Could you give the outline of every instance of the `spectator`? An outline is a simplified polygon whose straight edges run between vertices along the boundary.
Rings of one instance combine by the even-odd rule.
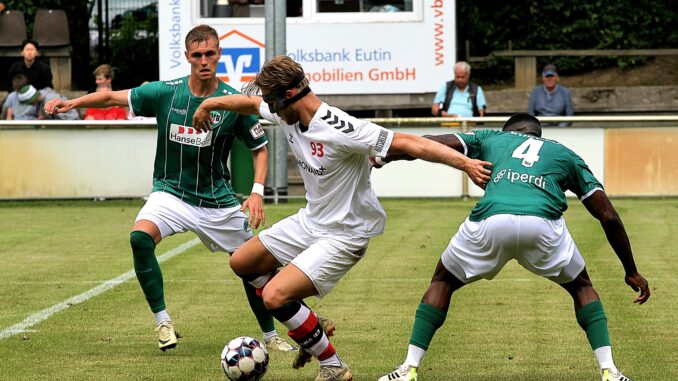
[[[529,100],[528,113],[534,116],[570,116],[574,115],[571,94],[568,88],[557,84],[559,79],[556,65],[548,64],[542,69],[542,77],[543,85],[535,87],[532,91]],[[557,124],[550,124],[552,126],[566,127],[571,124],[567,122],[561,122]],[[544,126],[548,126],[549,124],[544,124]]]
[[[18,90],[22,87],[28,84],[28,80],[26,76],[22,74],[16,74],[12,79],[11,87],[13,91],[9,93],[8,96],[4,102],[2,108],[2,119],[10,120],[14,119],[13,114],[12,105],[17,95]]]
[[[86,120],[127,120],[127,112],[125,108],[119,107],[110,107],[106,108],[87,108],[84,118]],[[114,76],[113,68],[107,64],[102,64],[95,69],[93,73],[97,87],[95,91],[112,91],[112,83]]]
[[[4,3],[0,2],[0,14],[4,11],[6,7]]]
[[[434,116],[449,117],[461,117],[484,116],[487,107],[483,92],[481,87],[474,83],[469,81],[470,77],[471,69],[470,65],[464,61],[460,61],[455,64],[454,69],[454,80],[444,83],[436,94],[431,110]]]
[[[46,102],[57,98],[67,100],[51,88],[48,87],[38,90],[32,85],[28,84],[24,84],[15,94],[8,109],[8,115],[7,119],[22,120],[51,119],[72,120],[79,119],[77,111],[73,110],[60,114],[45,116],[44,111],[44,106]]]
[[[29,120],[44,119],[44,115],[40,111],[41,94],[33,85],[28,84],[21,87],[16,93],[16,95],[13,99],[8,109],[8,119],[19,120]]]
[[[10,66],[8,73],[11,80],[16,74],[23,74],[28,78],[29,84],[34,86],[37,89],[42,89],[46,87],[53,88],[52,79],[52,75],[50,67],[44,62],[37,60],[39,53],[39,46],[36,41],[28,39],[23,42],[21,53],[24,60],[16,62]]]

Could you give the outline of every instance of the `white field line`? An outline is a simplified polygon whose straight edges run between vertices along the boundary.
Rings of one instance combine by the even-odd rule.
[[[0,340],[26,331],[33,326],[47,319],[54,314],[64,310],[73,305],[78,304],[107,291],[135,277],[134,269],[112,279],[107,280],[85,292],[42,310],[29,316],[21,322],[0,331]],[[159,256],[157,261],[161,263],[173,257],[186,251],[201,242],[197,237],[174,248]]]

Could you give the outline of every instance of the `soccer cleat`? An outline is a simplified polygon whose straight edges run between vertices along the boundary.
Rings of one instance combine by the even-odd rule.
[[[378,381],[417,381],[417,368],[406,364],[403,364],[397,368],[393,371],[379,378]]]
[[[158,332],[159,338],[158,345],[160,350],[165,351],[165,350],[175,348],[177,344],[177,339],[182,336],[174,329],[172,322],[166,321],[162,321],[155,330],[155,332]]]
[[[321,366],[320,370],[315,380],[316,381],[352,381],[352,374],[350,370],[347,365],[342,362],[342,366]]]
[[[602,372],[602,381],[630,381],[632,380],[622,374],[621,371],[617,371],[617,373],[613,373],[611,370],[607,369],[603,369]]]
[[[282,338],[278,336],[275,336],[265,342],[266,349],[270,351],[289,352],[298,350],[298,347],[294,346],[290,344]]]
[[[298,369],[302,367],[307,363],[311,361],[314,356],[302,348],[299,348],[297,355],[294,360],[292,366],[294,369]],[[336,324],[332,320],[319,316],[317,316],[319,322],[321,327],[328,338],[333,336],[334,332],[336,328]]]

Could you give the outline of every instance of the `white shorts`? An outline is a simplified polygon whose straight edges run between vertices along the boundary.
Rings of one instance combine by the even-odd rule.
[[[158,226],[162,238],[178,233],[189,231],[194,232],[211,252],[223,251],[231,253],[252,237],[252,232],[247,220],[247,216],[240,210],[240,205],[230,208],[207,208],[193,206],[166,192],[153,192],[137,215],[136,220],[149,220]]]
[[[319,294],[320,299],[332,290],[337,283],[364,255],[369,242],[368,238],[357,238],[338,235],[321,234],[313,233],[306,229],[295,214],[276,223],[269,228],[260,232],[258,236],[262,243],[282,265],[292,264],[303,272],[312,282]]]
[[[516,259],[520,265],[537,275],[545,277],[559,284],[567,283],[575,279],[584,268],[585,264],[566,226],[564,219],[550,220],[541,217],[522,215],[499,214],[478,222],[472,222],[467,218],[453,237],[442,255],[441,260],[446,269],[463,282],[470,283],[482,278],[490,280],[495,277],[509,260]]]

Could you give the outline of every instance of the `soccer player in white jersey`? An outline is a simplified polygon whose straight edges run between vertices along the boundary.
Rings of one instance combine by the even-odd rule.
[[[202,130],[211,129],[210,112],[221,109],[247,114],[256,114],[279,125],[287,135],[305,184],[307,206],[262,232],[237,250],[231,258],[231,268],[239,275],[260,288],[265,305],[289,330],[289,334],[302,348],[294,365],[302,367],[308,354],[317,357],[321,365],[316,381],[346,381],[352,379],[351,371],[338,357],[318,318],[301,300],[308,296],[326,296],[343,275],[364,256],[370,238],[382,234],[385,222],[385,213],[370,185],[369,154],[404,153],[426,160],[444,163],[465,171],[477,184],[484,185],[488,178],[490,163],[470,159],[447,147],[422,137],[394,132],[355,118],[321,101],[311,90],[301,65],[286,56],[277,56],[266,63],[246,91],[251,94],[260,89],[263,97],[249,95],[232,95],[206,100],[194,114],[194,126]],[[271,275],[279,266],[284,266],[276,275]]]
[[[509,260],[515,259],[525,268],[558,284],[572,296],[577,321],[586,334],[599,366],[603,381],[631,381],[617,369],[612,357],[606,314],[586,270],[584,261],[567,229],[562,214],[568,207],[564,191],[570,189],[578,196],[592,216],[599,220],[609,242],[625,269],[625,281],[633,290],[641,292],[634,302],[644,304],[650,296],[648,282],[637,270],[628,237],[621,220],[600,184],[583,160],[572,151],[557,142],[541,138],[541,125],[536,118],[528,114],[516,114],[508,120],[502,131],[480,130],[464,134],[453,134],[428,137],[473,157],[493,161],[492,180],[486,186],[484,195],[454,236],[439,261],[430,284],[417,310],[405,362],[394,371],[382,376],[378,381],[416,381],[418,368],[435,333],[445,321],[453,292],[465,285],[484,278],[491,280]],[[401,155],[382,158],[385,162],[414,158]]]
[[[193,113],[200,103],[209,98],[237,92],[232,87],[216,78],[216,69],[221,53],[217,32],[210,26],[198,25],[188,33],[185,40],[186,49],[185,56],[191,67],[191,75],[169,81],[155,81],[130,90],[98,92],[68,101],[57,99],[47,103],[45,107],[47,113],[65,112],[74,108],[93,107],[128,106],[135,115],[156,117],[158,132],[152,191],[147,202],[138,214],[130,236],[136,274],[157,324],[159,349],[164,351],[177,345],[178,337],[164,299],[163,277],[155,253],[155,247],[167,236],[188,231],[194,231],[209,250],[231,252],[253,236],[249,225],[256,227],[264,220],[263,201],[263,185],[267,171],[267,139],[256,117],[227,112],[215,112],[211,116],[215,129],[198,135],[190,125]],[[255,171],[254,186],[249,197],[241,206],[230,184],[230,175],[226,163],[234,138],[242,140],[252,151]],[[277,335],[273,319],[251,285],[244,282],[248,300],[262,330],[267,347],[271,350],[290,351],[296,349]],[[242,212],[249,208],[249,218]]]

